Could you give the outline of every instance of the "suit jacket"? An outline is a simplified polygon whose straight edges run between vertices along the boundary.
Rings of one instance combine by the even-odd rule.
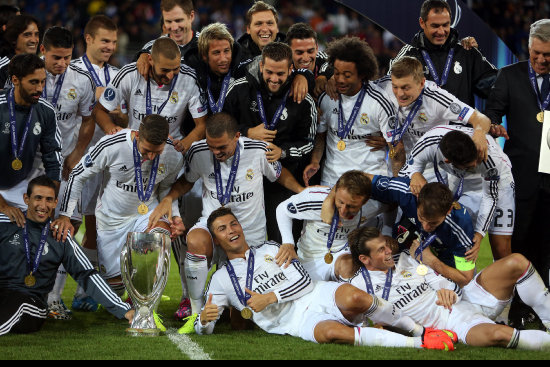
[[[490,118],[492,122],[500,124],[503,116],[506,116],[508,134],[510,139],[505,142],[504,151],[510,159],[512,164],[512,171],[516,186],[516,198],[525,200],[535,194],[546,174],[538,172],[541,139],[542,133],[542,125],[535,117],[540,111],[537,94],[533,89],[528,76],[528,61],[522,61],[505,67],[500,70],[487,102],[485,114]]]

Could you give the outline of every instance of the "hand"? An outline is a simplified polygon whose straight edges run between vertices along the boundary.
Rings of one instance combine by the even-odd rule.
[[[313,94],[315,98],[318,98],[320,94],[321,94],[326,91],[326,86],[328,81],[326,77],[327,76],[318,76],[316,80],[315,81],[315,88]]]
[[[95,92],[95,97],[96,101],[99,101],[100,97],[102,96],[104,91],[106,88],[107,87],[97,86]]]
[[[480,250],[481,242],[483,239],[483,235],[479,233],[476,232],[474,235],[473,242],[473,247],[465,253],[466,257],[465,258],[467,261],[476,262]]]
[[[457,299],[457,295],[455,292],[448,289],[440,289],[436,292],[438,298],[436,302],[437,306],[442,306],[450,311],[452,311],[452,305],[456,304]]]
[[[248,289],[245,289],[245,292],[251,296],[247,302],[248,307],[249,307],[255,312],[260,312],[264,310],[269,305],[277,302],[277,299],[274,293],[262,294],[254,292]]]
[[[421,173],[417,172],[412,175],[410,183],[410,189],[412,194],[418,197],[419,194],[422,188],[427,182],[426,180]]]
[[[293,101],[299,104],[304,100],[308,92],[308,84],[307,79],[304,75],[298,74],[294,77],[292,82],[291,89],[289,96],[294,96]]]
[[[51,223],[50,228],[52,231],[52,235],[57,241],[64,242],[67,237],[69,232],[74,233],[74,228],[71,223],[69,217],[61,215],[55,220]]]
[[[377,151],[386,149],[387,143],[383,136],[368,136],[365,142],[367,146],[373,147],[374,148],[369,151]]]
[[[330,225],[332,223],[332,219],[334,215],[335,205],[335,196],[334,187],[329,194],[325,199],[323,202],[322,207],[321,218],[323,222]]]
[[[280,267],[284,265],[285,270],[289,266],[292,260],[298,259],[295,249],[293,244],[290,244],[286,243],[288,244],[283,244],[281,245],[277,254],[275,258],[276,262],[276,264]]]
[[[469,50],[473,48],[478,48],[478,44],[474,37],[466,37],[461,40],[461,44],[462,46],[465,50]]]
[[[218,316],[218,309],[217,305],[213,304],[212,303],[212,299],[213,295],[211,293],[204,308],[200,314],[200,321],[203,326],[212,321],[213,321],[217,320]]]
[[[129,322],[129,324],[131,324],[135,315],[135,310],[133,309],[129,310],[124,316]]]
[[[149,217],[148,226],[146,231],[150,231],[161,218],[166,215],[168,219],[172,217],[172,199],[169,197],[165,197],[158,205],[153,211]]]
[[[303,176],[303,180],[306,186],[309,186],[309,180],[318,172],[320,168],[320,164],[318,163],[311,163],[304,169]]]
[[[106,135],[113,135],[117,133],[122,130],[123,130],[123,128],[119,126],[114,125],[109,131],[106,131]]]
[[[3,205],[5,206],[0,207],[0,212],[3,213],[9,218],[10,222],[14,222],[16,223],[18,227],[24,228],[25,224],[26,221],[25,216],[22,211],[18,208],[14,206],[10,206],[7,204]]]
[[[172,239],[180,236],[183,235],[183,234],[185,230],[185,226],[181,217],[177,216],[176,217],[172,217],[172,220],[170,224],[171,236]]]
[[[148,78],[150,69],[149,59],[149,55],[146,53],[142,53],[139,57],[136,63],[136,67],[139,73],[140,74],[146,79]]]
[[[277,130],[271,130],[265,129],[265,127],[263,123],[258,125],[253,128],[249,128],[247,132],[247,136],[251,139],[269,142],[272,142],[276,136]]]
[[[481,163],[482,161],[486,161],[488,156],[488,145],[485,133],[479,128],[474,131],[472,138],[476,146],[478,153],[478,163]]]
[[[78,163],[81,158],[81,157],[76,151],[72,151],[67,157],[64,161],[63,163],[62,178],[67,181],[71,172],[73,169]]]
[[[325,91],[326,93],[332,100],[337,101],[339,100],[339,94],[336,87],[336,82],[333,76],[328,81],[326,85]]]
[[[275,145],[271,143],[268,143],[267,147],[268,151],[266,152],[266,156],[269,163],[277,162],[280,158],[282,153],[282,149]]]
[[[508,134],[506,130],[502,125],[498,124],[491,124],[490,131],[489,130],[490,135],[494,137],[494,138],[503,137],[507,140],[509,140],[509,138]]]

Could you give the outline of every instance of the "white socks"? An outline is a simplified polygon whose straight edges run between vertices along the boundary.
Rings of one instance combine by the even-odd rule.
[[[52,290],[48,295],[48,301],[47,299],[48,304],[50,304],[55,301],[60,301],[61,299],[61,295],[64,289],[66,283],[67,275],[66,271],[63,265],[60,265],[58,269],[54,286]]]
[[[206,256],[201,255],[197,255],[187,252],[184,264],[184,269],[189,297],[193,314],[199,314],[204,303],[203,299],[204,295],[205,287],[208,275],[208,262]]]
[[[550,335],[544,331],[536,330],[525,330],[519,331],[514,328],[514,333],[509,344],[508,344],[507,348],[514,348],[526,350],[542,351],[546,350],[550,350]]]
[[[355,327],[355,339],[354,346],[373,346],[394,347],[398,347],[421,348],[421,344],[422,342],[421,337],[409,337],[385,330],[367,327]]]
[[[537,271],[534,268],[531,263],[523,276],[516,282],[516,289],[522,301],[533,309],[537,314],[547,329],[550,328],[550,295],[541,278]]]

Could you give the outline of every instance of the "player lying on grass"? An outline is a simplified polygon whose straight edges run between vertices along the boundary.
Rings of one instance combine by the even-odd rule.
[[[371,227],[362,227],[352,232],[348,237],[352,254],[340,257],[339,262],[348,264],[336,266],[343,272],[338,275],[342,278],[348,278],[349,283],[376,296],[381,296],[404,314],[425,327],[455,330],[460,342],[473,346],[489,347],[494,346],[532,350],[550,350],[550,334],[537,330],[517,330],[505,325],[495,324],[493,320],[500,314],[513,295],[515,288],[523,301],[535,310],[548,329],[550,325],[550,296],[539,275],[528,260],[519,254],[513,254],[490,265],[481,272],[462,290],[453,283],[428,268],[426,275],[419,269],[420,263],[406,252],[400,253],[398,262],[394,262],[391,240],[381,234],[378,229]]]
[[[11,333],[28,333],[40,330],[46,318],[47,312],[46,297],[53,287],[58,267],[62,264],[70,275],[84,288],[87,293],[100,303],[110,312],[119,318],[133,319],[134,311],[115,294],[97,272],[82,251],[80,247],[69,235],[65,241],[57,241],[50,230],[50,219],[57,204],[56,187],[53,181],[44,175],[31,180],[28,186],[28,192],[23,195],[28,208],[25,217],[25,226],[21,228],[4,215],[0,215],[0,335]]]
[[[276,334],[287,334],[318,343],[344,343],[361,346],[376,346],[424,348],[433,349],[454,349],[450,336],[441,330],[423,329],[406,317],[400,318],[400,313],[387,302],[372,296],[351,285],[332,282],[313,282],[299,262],[295,260],[287,268],[276,265],[275,258],[280,246],[273,242],[265,242],[259,246],[252,248],[247,244],[241,225],[230,209],[223,207],[211,212],[207,224],[216,245],[221,247],[229,261],[213,275],[206,293],[207,301],[195,323],[195,329],[198,334],[211,334],[224,308],[231,306],[241,311],[241,315],[246,319],[250,319],[266,332]],[[381,323],[404,328],[422,336],[408,337],[385,330],[361,327],[365,316]]]

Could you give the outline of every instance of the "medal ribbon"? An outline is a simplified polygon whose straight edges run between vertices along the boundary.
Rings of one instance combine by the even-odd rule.
[[[66,70],[64,73],[60,75],[57,82],[55,87],[54,94],[52,97],[51,103],[57,110],[57,101],[59,97],[62,86],[65,76]],[[43,98],[47,99],[47,83],[46,83],[43,90],[42,95]]]
[[[528,61],[528,73],[531,84],[533,88],[533,89],[538,97],[537,100],[538,105],[541,110],[542,111],[547,110],[546,109],[550,103],[550,93],[546,96],[541,96],[538,85],[537,80],[536,74],[533,69],[530,61]]]
[[[151,98],[151,90],[150,79],[147,80],[146,99],[146,114],[149,115],[153,113],[152,103]],[[168,93],[168,97],[161,106],[157,109],[156,113],[160,115],[165,106],[169,100],[176,84],[177,79],[179,74],[176,74],[173,79]]]
[[[382,297],[384,300],[388,301],[391,288],[392,281],[393,275],[393,270],[389,269],[387,273],[384,287]],[[360,270],[364,279],[368,294],[375,295],[374,289],[372,283],[369,272],[363,265]]]
[[[240,159],[240,145],[241,144],[237,143],[232,164],[231,165],[230,173],[229,175],[225,192],[223,190],[223,183],[221,175],[221,171],[220,162],[213,155],[214,167],[215,178],[216,184],[217,196],[218,200],[222,206],[226,205],[230,201],[231,193],[233,189],[235,181]]]
[[[139,200],[145,204],[151,197],[156,179],[157,172],[159,163],[160,155],[157,155],[153,161],[150,174],[149,179],[145,193],[144,194],[144,189],[142,177],[141,162],[141,156],[138,149],[137,145],[137,141],[138,137],[135,137],[133,144],[134,172],[135,171],[136,188]]]
[[[342,98],[339,94],[339,103],[338,126],[338,131],[337,135],[340,139],[344,139],[349,133],[358,114],[364,98],[365,94],[366,94],[367,86],[363,85],[360,91],[356,101],[348,120],[344,125],[344,116],[342,104]]]
[[[238,281],[236,274],[232,265],[230,261],[227,261],[226,266],[228,274],[230,278],[235,291],[238,298],[243,305],[243,306],[247,307],[247,302],[251,296],[247,293],[242,290]],[[252,290],[252,285],[254,269],[254,254],[252,249],[250,248],[247,268],[246,283],[245,282],[246,289]]]
[[[8,99],[9,119],[10,129],[12,149],[13,154],[16,159],[20,159],[18,158],[21,157],[30,126],[32,118],[33,108],[35,106],[31,105],[31,106],[25,125],[19,148],[17,148],[18,140],[17,142],[16,126],[15,103],[14,92],[14,88],[9,90],[7,101]]]
[[[24,243],[24,247],[27,263],[27,272],[30,274],[34,274],[38,268],[46,241],[47,237],[49,233],[50,220],[48,220],[42,230],[40,239],[34,261],[31,260],[30,247],[30,243],[28,234],[27,223],[25,225],[23,233]]]
[[[422,105],[423,101],[424,87],[419,96],[413,105],[406,118],[402,127],[400,129],[397,125],[394,130],[392,136],[392,141],[391,143],[394,148],[401,140],[405,132],[406,132],[412,121],[418,112]],[[398,136],[398,138],[395,137]]]
[[[416,259],[419,255],[420,257],[420,262],[422,263],[423,256],[422,254],[423,252],[435,239],[437,237],[435,233],[431,235],[425,240],[423,242],[422,240],[420,246],[417,248],[414,254],[414,258]]]
[[[225,101],[227,92],[231,77],[231,71],[229,71],[224,78],[222,84],[218,100],[216,103],[211,92],[211,80],[209,74],[207,77],[207,88],[208,100],[211,112],[214,114],[221,112]]]
[[[426,63],[434,80],[438,86],[442,86],[446,84],[450,70],[450,68],[454,55],[454,48],[449,51],[441,80],[440,79],[435,69],[435,67],[429,55],[425,50],[420,50]]]
[[[442,183],[448,186],[448,184],[444,178],[442,176],[439,170],[437,162],[437,155],[438,154],[434,155],[434,162],[433,162],[435,174],[439,183]],[[453,196],[453,201],[458,201],[463,193],[464,175],[462,175],[456,191]]]
[[[82,60],[90,74],[94,82],[97,87],[102,87],[104,86],[92,65],[89,59],[85,53],[82,57]],[[110,76],[107,63],[104,64],[105,86],[109,83],[110,79]]]
[[[285,107],[287,99],[290,92],[290,88],[284,95],[281,103],[273,115],[271,123],[268,124],[264,106],[260,90],[257,93],[257,100],[260,117],[266,129],[270,130],[274,130]]]
[[[327,240],[327,247],[328,253],[331,253],[332,244],[333,244],[336,232],[337,232],[339,219],[339,214],[336,208],[335,208]],[[361,207],[359,215],[359,220],[356,228],[357,228],[361,225],[362,209]],[[348,247],[348,243],[346,243],[342,250]]]

